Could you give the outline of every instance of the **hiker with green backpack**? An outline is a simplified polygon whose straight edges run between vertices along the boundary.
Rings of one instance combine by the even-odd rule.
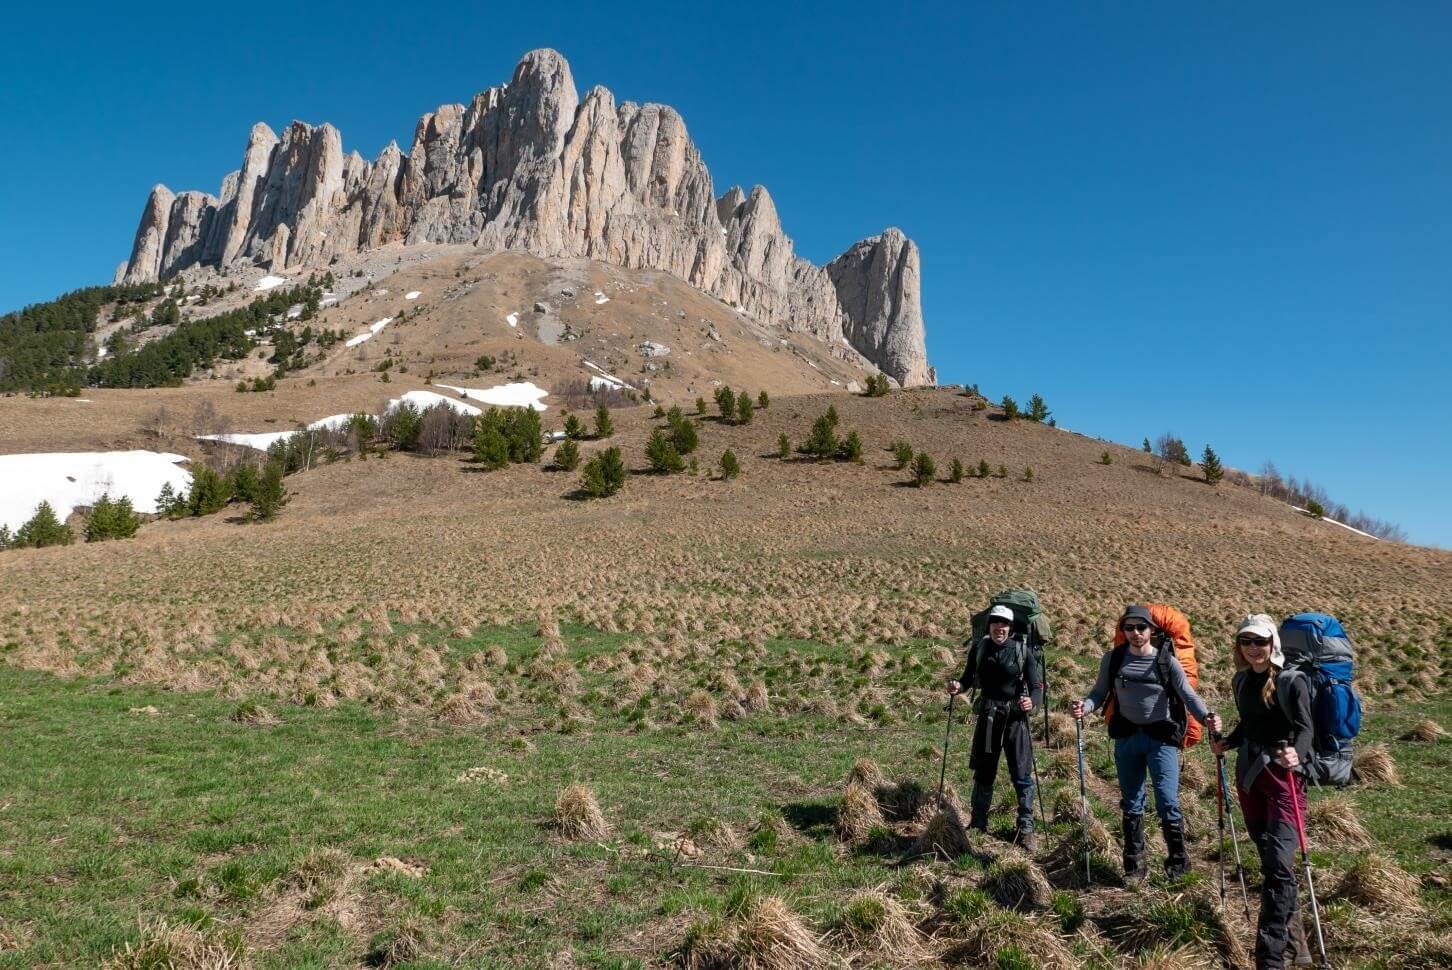
[[[1017,814],[1014,841],[1030,853],[1036,850],[1033,807],[1036,788],[1030,724],[1033,709],[1044,702],[1045,681],[1041,639],[1049,627],[1039,614],[1037,598],[1031,592],[1011,591],[996,597],[991,607],[973,618],[974,636],[969,642],[965,667],[960,679],[948,681],[948,693],[953,696],[972,689],[978,692],[972,708],[977,716],[970,761],[974,780],[970,803],[970,828],[986,831],[1000,755],[1006,756],[1010,778],[1017,794]],[[997,602],[1010,597],[1021,597],[1021,603]]]
[[[1166,875],[1173,880],[1189,872],[1190,860],[1186,846],[1183,817],[1179,804],[1179,758],[1190,728],[1189,717],[1204,725],[1212,716],[1190,681],[1177,653],[1176,642],[1156,621],[1149,605],[1130,605],[1118,621],[1126,642],[1103,653],[1096,683],[1086,699],[1071,704],[1071,714],[1077,721],[1096,708],[1106,710],[1121,794],[1124,875],[1127,881],[1138,882],[1146,877],[1144,817],[1147,773],[1153,785],[1156,809],[1167,849]],[[1157,606],[1187,628],[1188,624],[1178,611]]]

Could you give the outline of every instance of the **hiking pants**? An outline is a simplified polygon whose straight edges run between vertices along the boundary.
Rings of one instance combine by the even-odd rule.
[[[1011,781],[1017,793],[1017,822],[1020,829],[1032,830],[1034,797],[1033,767],[1029,720],[1025,712],[1015,709],[999,709],[992,712],[980,712],[975,729],[970,764],[974,778],[971,809],[973,823],[986,826],[1001,751],[1005,755]]]
[[[1267,768],[1257,776],[1249,792],[1239,790],[1238,794],[1248,833],[1259,852],[1263,879],[1255,955],[1257,970],[1279,970],[1285,966],[1287,948],[1305,950],[1304,934],[1299,924],[1296,854],[1299,846],[1291,790],[1283,774]],[[1304,804],[1304,792],[1298,778],[1296,797]]]
[[[1144,731],[1138,731],[1128,737],[1116,739],[1114,743],[1114,755],[1121,794],[1121,810],[1126,815],[1142,815],[1145,810],[1147,772],[1153,784],[1157,814],[1163,823],[1182,822],[1182,816],[1178,801],[1180,749],[1171,744],[1156,740]]]

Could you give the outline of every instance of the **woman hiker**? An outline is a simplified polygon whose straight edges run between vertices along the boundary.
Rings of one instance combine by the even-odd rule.
[[[1247,829],[1259,850],[1263,880],[1255,954],[1257,970],[1278,970],[1286,965],[1288,956],[1295,965],[1310,965],[1312,961],[1299,911],[1295,863],[1298,806],[1305,806],[1305,778],[1297,769],[1310,756],[1313,740],[1312,702],[1309,684],[1304,676],[1283,672],[1285,661],[1276,624],[1268,614],[1252,614],[1241,620],[1235,639],[1233,693],[1240,720],[1235,729],[1220,741],[1211,741],[1217,754],[1237,750],[1236,788]]]
[[[1110,702],[1113,706],[1108,725],[1121,792],[1124,877],[1137,883],[1146,876],[1144,822],[1146,772],[1154,785],[1155,804],[1167,848],[1166,875],[1173,880],[1188,872],[1191,864],[1186,850],[1183,818],[1179,805],[1179,757],[1187,723],[1186,712],[1203,724],[1209,716],[1208,708],[1189,683],[1169,637],[1160,636],[1147,605],[1127,606],[1119,622],[1128,642],[1103,653],[1096,682],[1087,699],[1071,704],[1071,714],[1078,719]]]
[[[1011,637],[1014,614],[1007,606],[994,606],[988,616],[988,634],[970,646],[965,669],[959,680],[948,681],[949,695],[977,687],[979,693],[973,708],[978,716],[974,733],[970,763],[974,780],[971,798],[970,828],[985,832],[1001,750],[1006,756],[1010,778],[1017,794],[1017,821],[1014,841],[1029,852],[1035,851],[1033,809],[1035,792],[1029,715],[1042,700],[1044,679],[1041,661],[1022,637]]]

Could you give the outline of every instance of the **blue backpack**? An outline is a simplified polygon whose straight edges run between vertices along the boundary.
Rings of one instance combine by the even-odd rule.
[[[1315,783],[1343,786],[1350,782],[1353,757],[1352,742],[1359,734],[1362,717],[1361,701],[1353,686],[1355,646],[1335,617],[1320,613],[1298,613],[1284,620],[1279,631],[1287,670],[1302,673],[1307,677],[1311,688],[1314,731],[1314,751],[1311,764],[1307,766],[1308,777]]]

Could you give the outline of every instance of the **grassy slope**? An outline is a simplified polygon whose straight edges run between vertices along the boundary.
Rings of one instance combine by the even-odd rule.
[[[854,728],[814,714],[751,715],[710,732],[686,725],[643,731],[584,685],[588,720],[520,717],[478,728],[455,728],[342,703],[334,709],[283,706],[280,726],[252,727],[230,720],[236,700],[92,682],[0,668],[0,923],[1,966],[94,965],[137,932],[138,917],[164,915],[248,940],[264,967],[352,965],[402,927],[418,931],[438,963],[420,959],[409,965],[543,965],[562,950],[593,967],[655,963],[672,951],[700,910],[719,910],[730,887],[754,880],[788,896],[816,930],[829,929],[850,889],[888,883],[910,903],[922,895],[922,878],[890,867],[891,856],[843,852],[829,829],[843,777],[856,757],[876,757],[890,773],[934,783],[943,720],[938,707],[889,711],[880,725]],[[1417,872],[1446,860],[1447,819],[1452,816],[1452,741],[1432,745],[1394,745],[1408,788],[1353,792],[1363,820],[1407,868]],[[422,879],[391,873],[360,874],[342,895],[310,912],[287,907],[288,886],[311,849],[340,848],[359,865],[390,855],[428,868]],[[577,779],[594,787],[617,832],[604,843],[569,843],[551,834],[548,822],[555,793]],[[1390,741],[1417,717],[1452,720],[1452,705],[1444,695],[1411,709],[1378,708],[1366,737]],[[770,656],[814,654],[845,687],[857,676],[847,651],[816,644],[775,642]],[[673,865],[669,834],[693,830],[706,851],[700,862],[775,872],[761,876]],[[498,643],[521,664],[537,650],[538,640],[518,629],[485,629],[453,650]],[[591,655],[620,649],[623,638],[576,627],[565,630],[570,659],[580,670]],[[921,681],[926,643],[889,650],[887,689]],[[709,849],[710,817],[730,823],[748,842],[739,851]],[[754,821],[784,815],[805,836],[798,842],[750,832]],[[455,781],[465,769],[488,765],[508,774],[507,784]],[[1446,891],[1425,892],[1445,928],[1450,912]],[[951,773],[965,786],[964,731]],[[1335,869],[1346,858],[1321,850],[1317,864]],[[1103,764],[1096,724],[1090,759]],[[162,714],[132,713],[150,704]],[[789,674],[768,668],[769,681]]]

